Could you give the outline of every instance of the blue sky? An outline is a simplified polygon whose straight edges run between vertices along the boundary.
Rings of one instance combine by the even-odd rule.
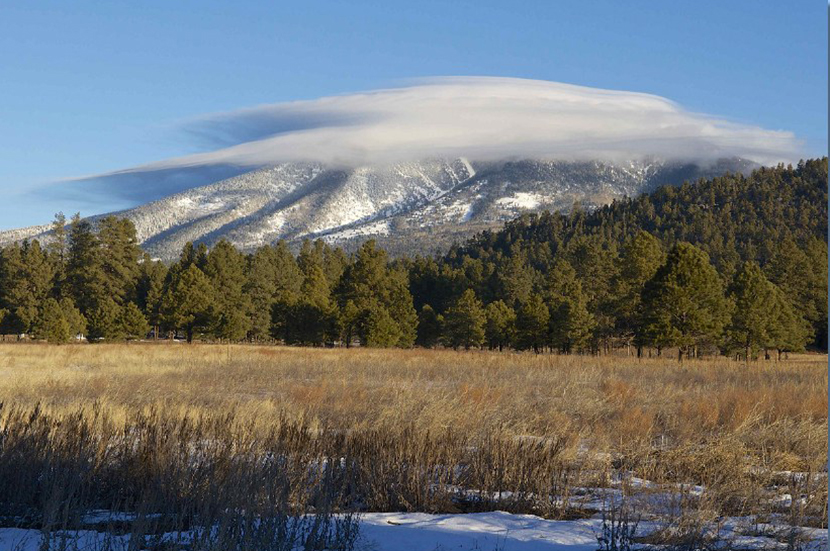
[[[827,7],[822,2],[740,1],[661,2],[579,1],[474,2],[310,1],[285,3],[255,1],[29,2],[5,0],[0,6],[0,190],[6,199],[0,204],[0,229],[47,222],[55,211],[91,213],[127,205],[101,197],[58,199],[50,191],[33,195],[32,190],[61,178],[95,174],[202,151],[204,145],[182,130],[182,122],[206,114],[265,104],[394,86],[414,77],[459,75],[520,77],[655,94],[671,99],[691,111],[708,113],[736,122],[795,132],[807,157],[827,152]]]

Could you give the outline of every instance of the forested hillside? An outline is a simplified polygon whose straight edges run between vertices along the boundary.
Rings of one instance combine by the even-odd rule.
[[[568,214],[529,215],[507,224],[500,232],[486,232],[440,256],[391,259],[371,240],[351,256],[320,241],[305,243],[296,258],[284,242],[245,254],[223,240],[211,248],[186,244],[178,261],[169,265],[153,260],[138,247],[132,222],[109,216],[95,227],[76,217],[68,225],[61,215],[54,222],[55,238],[45,245],[33,241],[0,249],[0,332],[59,342],[84,334],[91,341],[147,338],[148,334],[192,339],[269,340],[308,345],[433,346],[507,348],[597,353],[624,346],[631,350],[675,348],[688,355],[716,352],[753,356],[760,350],[795,351],[809,344],[826,348],[827,302],[827,158],[759,170],[748,177],[732,175],[669,187],[587,213],[577,206]]]

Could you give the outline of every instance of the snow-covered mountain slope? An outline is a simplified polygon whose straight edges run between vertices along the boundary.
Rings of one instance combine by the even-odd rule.
[[[223,238],[246,251],[284,238],[295,244],[306,238],[319,238],[350,248],[371,236],[397,250],[411,252],[433,248],[500,224],[528,211],[567,210],[577,201],[589,208],[626,196],[634,196],[663,184],[717,175],[729,171],[749,171],[754,165],[739,159],[725,160],[709,167],[653,161],[617,163],[525,160],[484,163],[458,158],[343,169],[314,163],[288,163],[259,169],[217,183],[196,187],[135,208],[114,213],[132,219],[143,247],[152,255],[164,259],[174,259],[187,241],[211,244]],[[45,225],[0,233],[0,244],[27,238],[49,239]]]

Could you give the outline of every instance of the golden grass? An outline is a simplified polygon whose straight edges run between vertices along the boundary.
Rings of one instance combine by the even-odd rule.
[[[39,403],[50,409],[72,408],[96,401],[116,411],[159,405],[169,412],[214,412],[233,409],[238,416],[266,426],[279,415],[341,430],[411,425],[434,431],[450,428],[480,435],[496,430],[518,435],[539,436],[570,434],[583,446],[617,453],[657,442],[677,446],[731,436],[758,450],[762,463],[806,463],[815,466],[826,459],[814,453],[826,445],[827,401],[827,356],[801,355],[786,361],[746,364],[727,360],[690,360],[680,364],[672,359],[638,359],[621,356],[596,357],[422,350],[324,349],[230,345],[186,345],[158,344],[52,346],[37,344],[0,344],[0,400],[21,405]],[[775,426],[791,434],[775,436],[779,442],[766,441]]]
[[[635,496],[644,491],[629,484],[633,475],[648,479],[680,502],[668,513],[659,507],[650,514],[681,518],[717,518],[728,515],[760,520],[789,514],[790,524],[827,526],[827,356],[803,355],[780,362],[739,363],[723,359],[687,360],[545,355],[437,350],[317,349],[266,346],[146,344],[113,345],[0,344],[0,523],[22,519],[45,532],[78,526],[82,513],[95,508],[158,515],[148,526],[134,521],[129,529],[140,535],[199,525],[245,526],[262,518],[301,519],[311,510],[330,527],[332,511],[395,510],[450,512],[499,509],[565,519],[593,512],[579,504],[579,494],[588,491],[587,502],[613,484]],[[269,548],[286,525],[280,525],[243,548]],[[781,506],[777,498],[786,493],[805,497],[797,506]],[[701,496],[688,491],[692,483],[706,488]],[[334,536],[349,539],[351,523]]]

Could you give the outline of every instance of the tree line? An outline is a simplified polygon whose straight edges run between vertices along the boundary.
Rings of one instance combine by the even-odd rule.
[[[577,204],[571,212],[523,216],[497,232],[485,232],[439,256],[391,258],[371,240],[350,255],[321,241],[304,241],[297,255],[282,241],[245,254],[224,240],[211,246],[187,244],[176,262],[168,264],[150,258],[138,245],[131,221],[110,216],[93,224],[76,216],[69,222],[59,213],[48,242],[28,241],[0,249],[0,331],[61,343],[83,334],[90,341],[139,339],[156,336],[235,341],[275,340],[291,344],[394,347],[433,346],[595,353],[626,346],[632,353],[677,348],[681,357],[718,351],[750,358],[760,351],[795,352],[809,344],[826,348],[827,306],[827,158],[755,171],[751,176],[733,175],[671,187],[585,213]]]

